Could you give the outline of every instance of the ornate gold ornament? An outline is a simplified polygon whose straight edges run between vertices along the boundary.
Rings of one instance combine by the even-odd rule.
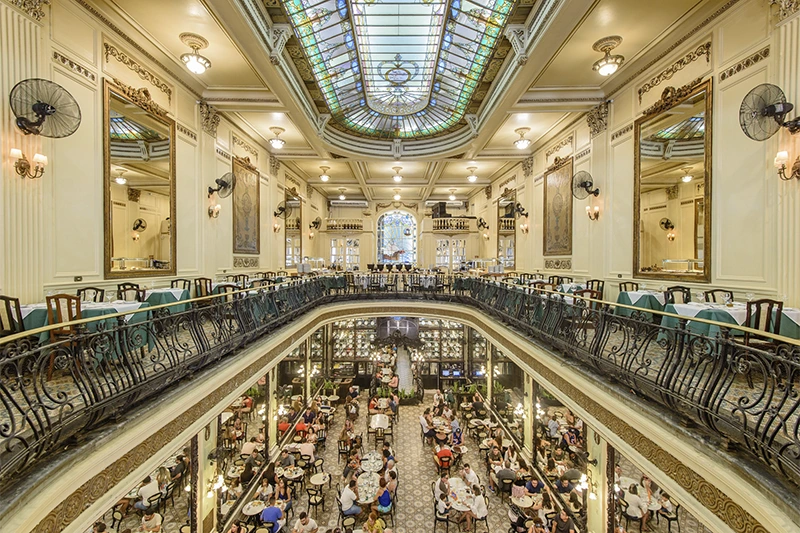
[[[591,137],[595,137],[607,129],[608,106],[608,102],[604,102],[590,110],[587,114],[587,121],[590,131]]]
[[[112,78],[114,83],[122,94],[132,102],[142,108],[146,111],[163,118],[167,118],[168,111],[153,101],[148,88],[135,88],[124,83],[115,78]]]
[[[657,114],[673,107],[688,96],[698,86],[703,82],[703,78],[698,78],[678,89],[671,86],[666,87],[662,92],[661,99],[648,108],[643,113],[643,117],[647,117],[651,115]]]
[[[200,100],[198,104],[202,122],[202,127],[203,131],[215,138],[217,137],[217,130],[220,120],[220,116],[215,108],[203,100]]]
[[[112,57],[138,74],[141,79],[147,81],[167,95],[170,102],[171,102],[172,89],[164,82],[124,52],[120,50],[114,45],[107,43],[103,43],[104,49],[104,55],[107,63],[109,62],[109,58]]]
[[[654,77],[638,89],[639,102],[642,102],[643,95],[664,81],[671,79],[676,73],[701,57],[705,57],[710,64],[711,42],[709,41],[698,46],[695,50],[690,52]]]

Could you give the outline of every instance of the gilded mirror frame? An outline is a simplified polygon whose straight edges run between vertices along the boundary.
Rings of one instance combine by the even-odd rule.
[[[711,283],[711,217],[712,169],[713,90],[711,78],[703,81],[699,78],[678,89],[669,86],[663,91],[661,99],[644,111],[643,115],[634,121],[634,161],[633,236],[633,278],[672,280],[677,281]],[[651,120],[705,91],[704,106],[704,158],[703,227],[703,274],[690,274],[655,272],[641,272],[641,247],[640,238],[641,216],[641,166],[640,149],[642,127]],[[693,243],[697,242],[696,225],[692,235]]]
[[[498,263],[505,266],[505,262],[500,260],[501,245],[503,237],[513,236],[514,241],[513,252],[514,261],[513,268],[509,267],[511,271],[516,270],[517,256],[516,214],[514,210],[517,204],[516,189],[511,189],[505,188],[497,199],[497,242],[496,251]],[[509,199],[511,197],[511,206],[512,212],[511,225],[512,229],[503,229],[502,219],[506,218],[501,216],[501,201]]]
[[[300,221],[297,230],[292,229],[292,236],[296,234],[299,239],[300,249],[298,257],[298,261],[290,265],[288,261],[290,256],[286,253],[287,247],[287,240],[290,236],[289,223],[289,218],[284,219],[284,252],[285,252],[283,268],[293,268],[297,269],[298,265],[303,262],[303,221],[302,217],[303,207],[303,199],[297,191],[295,187],[284,186],[284,201],[287,205],[290,200],[298,202],[298,213],[296,218]]]
[[[104,204],[104,278],[109,279],[176,276],[176,152],[176,122],[167,116],[168,111],[151,100],[148,89],[129,86],[116,79],[112,82],[104,77],[103,86],[103,134],[104,168],[103,190]],[[110,128],[110,101],[112,93],[117,97],[138,107],[154,121],[162,123],[170,132],[169,162],[170,196],[169,202],[170,216],[170,255],[169,268],[163,269],[129,270],[112,270],[113,244],[113,230],[111,188],[112,177],[111,173]]]

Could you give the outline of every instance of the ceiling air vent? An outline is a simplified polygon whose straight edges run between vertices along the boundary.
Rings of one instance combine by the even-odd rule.
[[[331,200],[329,203],[331,207],[349,207],[368,208],[368,202],[363,200]]]

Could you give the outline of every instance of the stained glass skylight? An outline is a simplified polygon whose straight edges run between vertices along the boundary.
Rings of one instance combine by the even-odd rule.
[[[455,126],[462,118],[495,48],[514,4],[513,0],[283,0],[284,8],[308,59],[320,90],[335,121],[351,132],[366,136],[390,138],[416,138],[438,134]]]

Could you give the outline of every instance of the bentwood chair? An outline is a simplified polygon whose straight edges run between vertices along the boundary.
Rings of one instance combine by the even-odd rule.
[[[691,303],[691,292],[690,288],[682,286],[671,286],[673,287],[668,287],[664,293],[665,300],[665,304],[686,303]]]
[[[138,284],[126,282],[117,285],[117,300],[144,302],[145,298],[145,292]]]
[[[170,286],[172,288],[180,288],[187,291],[191,295],[191,289],[192,281],[188,279],[183,278],[179,278],[171,281]]]
[[[66,294],[58,294],[51,296],[47,296],[46,301],[49,324],[59,324],[81,319],[81,301],[79,297]],[[60,339],[67,338],[77,333],[77,328],[73,325],[68,325],[55,328],[50,330],[50,340],[52,344]],[[47,377],[48,382],[52,377],[53,368],[54,364],[55,352],[51,352]]]
[[[619,283],[619,291],[622,292],[629,292],[638,291],[639,289],[639,284],[635,282],[621,282],[623,283]]]
[[[194,278],[194,284],[195,292],[194,297],[199,298],[208,296],[212,295],[213,289],[212,279],[204,277]],[[212,304],[212,300],[204,300],[206,301],[196,302],[196,305],[203,306]]]
[[[237,285],[241,288],[246,288],[249,281],[249,276],[245,274],[239,274],[235,275],[227,275],[225,278],[227,282]]]
[[[598,299],[602,299],[604,291],[604,280],[592,279],[586,282],[586,289],[587,289],[599,292],[600,296]]]
[[[105,297],[105,290],[100,288],[92,287],[79,288],[76,294],[81,301],[90,302],[103,302]]]
[[[572,277],[562,276],[558,276],[559,280],[559,284],[570,284],[574,281]]]
[[[288,276],[288,272],[284,270],[281,270],[276,272],[276,277],[284,277]]]
[[[744,325],[748,327],[769,333],[775,334],[779,334],[782,316],[783,302],[769,299],[762,299],[747,302],[747,311]],[[774,341],[745,331],[743,343],[749,346],[766,348],[774,345]]]
[[[25,328],[23,323],[19,298],[4,296],[0,296],[0,338],[3,337],[23,332]]]
[[[552,275],[548,277],[548,279],[547,283],[554,285],[556,285],[560,284],[560,277],[557,275]]]
[[[276,277],[276,273],[273,271],[267,271],[262,274],[264,274],[264,278],[269,279],[273,279],[273,281]]]
[[[594,300],[599,300],[602,298],[602,294],[600,291],[589,289],[584,289],[573,292],[573,294],[580,297],[587,298]],[[591,309],[598,310],[600,309],[601,305],[599,302],[590,302],[585,300],[581,300],[575,299],[575,305],[584,306]]]
[[[714,289],[712,290],[704,291],[704,297],[706,302],[720,303],[724,303],[727,301],[734,302],[734,297],[733,292],[728,290],[722,289]]]

